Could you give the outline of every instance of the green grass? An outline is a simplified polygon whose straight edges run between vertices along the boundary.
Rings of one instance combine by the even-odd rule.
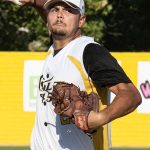
[[[28,147],[0,147],[0,150],[30,150],[30,148]],[[150,148],[111,148],[111,150],[150,150]]]

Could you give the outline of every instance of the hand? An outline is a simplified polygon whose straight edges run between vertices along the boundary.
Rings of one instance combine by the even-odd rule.
[[[89,129],[94,129],[104,125],[106,122],[106,118],[108,118],[104,116],[103,113],[99,112],[90,111],[88,118],[88,125]]]
[[[9,1],[13,3],[21,6],[22,5],[33,5],[34,4],[34,0],[7,0],[5,1]]]
[[[25,4],[18,1],[20,0],[7,0],[5,1],[9,1],[17,5],[23,5]]]
[[[99,98],[97,94],[93,92],[92,91],[89,95],[86,91],[81,91],[79,87],[78,87],[72,83],[60,82],[55,82],[53,89],[51,93],[50,100],[51,101],[53,106],[54,106],[54,112],[58,115],[70,117],[77,127],[86,133],[91,134],[97,130],[95,129],[89,129],[88,124],[88,119],[89,121],[90,122],[95,122],[95,120],[93,121],[93,118],[91,119],[90,120],[91,116],[96,117],[92,115],[91,114],[89,119],[89,113],[90,115],[93,111],[95,113],[99,112]],[[91,126],[92,128],[92,126],[90,123]]]
[[[31,5],[35,7],[43,8],[44,5],[47,0],[17,0],[20,2],[26,5],[30,5],[29,6]]]
[[[25,5],[34,5],[35,1],[36,0],[18,0],[19,2]]]

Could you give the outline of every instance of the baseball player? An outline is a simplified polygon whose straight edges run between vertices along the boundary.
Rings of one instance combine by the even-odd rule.
[[[85,14],[85,6],[83,0],[48,0],[44,5],[44,9],[41,7],[36,7],[40,0],[35,1],[37,2],[32,3],[34,6],[40,13],[46,21],[49,30],[52,36],[53,42],[49,49],[45,62],[42,73],[40,77],[37,101],[36,116],[35,122],[31,137],[31,142],[30,146],[31,150],[105,150],[109,150],[108,131],[108,123],[118,118],[126,115],[134,111],[141,102],[141,97],[138,91],[131,81],[127,76],[116,60],[108,51],[105,47],[95,42],[93,38],[81,35],[81,28],[83,28],[86,19]],[[68,100],[72,95],[70,91],[66,90],[68,92],[59,93],[54,86],[56,82],[70,83],[79,87],[81,91],[85,91],[90,94],[93,90],[98,95],[100,106],[100,110],[99,112],[89,109],[84,121],[80,117],[78,121],[82,124],[86,122],[86,127],[89,129],[95,129],[97,130],[93,133],[91,138],[82,127],[78,128],[75,115],[76,109],[80,107],[81,112],[84,107],[73,105],[68,105],[67,102],[61,106],[52,101],[51,99],[60,99],[69,93]],[[108,97],[108,92],[113,92],[116,96],[111,104],[109,104]],[[81,96],[73,94],[73,99],[77,98],[77,102]],[[61,110],[61,113],[57,113],[56,106],[60,106],[57,109]],[[55,91],[55,97],[52,98],[51,92]],[[75,123],[71,123],[73,119],[69,116],[74,116]],[[24,0],[24,3],[29,3],[29,0]],[[63,109],[65,105],[67,105],[67,109]],[[68,108],[71,109],[68,116]],[[84,116],[83,113],[79,116]]]

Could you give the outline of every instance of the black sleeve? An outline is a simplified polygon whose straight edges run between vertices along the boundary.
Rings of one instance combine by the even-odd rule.
[[[106,48],[98,44],[92,43],[90,43],[85,47],[83,55],[83,60],[84,66],[88,74],[91,78],[94,84],[95,84],[99,87],[103,87],[120,83],[131,83],[131,81],[127,76],[121,67],[118,63],[116,59],[110,54]]]

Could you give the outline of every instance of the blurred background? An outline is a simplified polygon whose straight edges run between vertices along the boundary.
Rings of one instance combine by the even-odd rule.
[[[38,84],[38,80],[46,54],[50,44],[50,40],[47,29],[43,21],[33,7],[29,6],[25,6],[21,7],[7,1],[0,0],[0,149],[15,150],[29,150],[30,135],[34,123],[35,111],[36,92]],[[142,95],[143,101],[141,105],[131,114],[115,121],[111,123],[111,146],[113,150],[124,149],[122,150],[133,149],[147,150],[150,149],[150,0],[85,0],[87,21],[83,30],[83,34],[94,37],[96,41],[104,45],[120,63],[121,65],[137,87]]]
[[[94,36],[96,41],[103,44],[111,51],[135,51],[139,52],[144,51],[150,51],[150,0],[85,0],[86,4],[86,8],[87,22],[83,30],[83,34]],[[3,0],[1,0],[0,3],[0,50],[3,51],[47,51],[49,44],[49,38],[46,26],[44,24],[41,18],[32,7],[22,7],[15,5]]]

